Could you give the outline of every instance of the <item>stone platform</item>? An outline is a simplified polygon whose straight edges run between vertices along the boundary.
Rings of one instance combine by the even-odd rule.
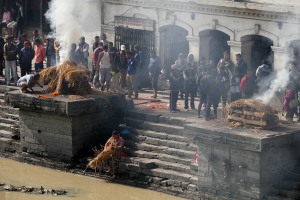
[[[100,141],[108,137],[113,129],[122,117],[122,111],[127,106],[124,96],[108,93],[104,93],[96,95],[82,96],[69,95],[52,97],[48,94],[49,98],[41,98],[36,94],[25,94],[18,91],[13,91],[6,94],[5,102],[15,108],[19,108],[20,120],[20,134],[23,150],[32,153],[62,160],[71,160],[79,156],[84,152],[91,149],[95,145],[99,145]]]

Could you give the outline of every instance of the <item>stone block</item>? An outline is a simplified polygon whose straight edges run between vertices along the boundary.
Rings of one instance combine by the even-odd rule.
[[[187,188],[189,191],[194,191],[192,192],[198,191],[198,186],[193,184],[189,184]]]
[[[177,180],[167,180],[167,184],[171,186],[180,187],[182,182]]]
[[[127,168],[129,171],[138,172],[136,173],[141,173],[142,171],[142,170],[139,165],[133,164],[127,164]]]
[[[148,160],[150,161],[147,160],[145,161],[139,162],[139,167],[142,169],[152,169],[156,167],[156,164],[152,161]]]

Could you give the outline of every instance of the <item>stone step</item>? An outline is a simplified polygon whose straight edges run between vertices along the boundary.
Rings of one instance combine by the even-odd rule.
[[[6,106],[0,105],[0,112],[3,112],[16,115],[19,115],[19,109],[17,108],[13,108],[9,106]]]
[[[0,100],[4,100],[5,98],[5,94],[4,93],[0,93]]]
[[[190,145],[189,143],[185,142],[181,142],[169,140],[167,140],[155,138],[150,137],[146,136],[138,136],[139,140],[140,141],[145,142],[143,143],[157,146],[165,146],[170,148],[174,148],[184,150],[195,152],[197,151],[197,147],[194,145]]]
[[[19,123],[19,115],[6,113],[4,112],[0,112],[0,116],[2,116],[4,118],[12,119],[18,121]]]
[[[198,178],[195,176],[188,174],[184,173],[180,173],[176,172],[177,171],[163,169],[159,168],[154,168],[156,169],[142,169],[142,174],[150,176],[165,178],[171,180],[179,181],[183,182],[187,182],[193,184],[197,184],[198,182]]]
[[[165,133],[182,136],[183,134],[183,127],[173,125],[156,123],[143,121],[141,120],[129,118],[125,118],[125,121],[128,126],[133,127],[137,129],[141,129],[148,130]]]
[[[186,165],[172,162],[164,161],[157,159],[142,158],[138,158],[134,157],[136,158],[128,158],[130,159],[130,163],[139,164],[140,168],[143,169],[161,168],[164,169],[187,173],[192,175],[195,173],[192,173],[192,172],[189,165]]]
[[[17,141],[13,139],[4,138],[0,138],[0,151],[5,151],[14,152],[18,151],[16,152],[21,152],[21,142],[19,141]]]
[[[0,123],[4,123],[12,125],[14,125],[14,127],[19,127],[19,121],[9,118],[7,118],[0,116]]]
[[[5,130],[0,130],[0,137],[4,138],[13,139],[19,139],[19,135]]]
[[[157,159],[163,161],[171,162],[186,165],[190,165],[193,161],[193,159],[189,159],[181,157],[169,155],[161,153],[148,152],[146,151],[141,150],[137,150],[132,152],[133,155],[140,158]]]
[[[4,130],[9,131],[13,133],[19,133],[19,128],[18,128],[11,124],[8,124],[0,122],[0,130]]]
[[[195,157],[195,152],[193,152],[185,150],[173,148],[168,147],[164,146],[159,146],[143,143],[137,143],[136,146],[138,150],[142,150],[150,152],[155,152],[159,154],[164,154],[181,157],[192,159]]]
[[[188,142],[188,140],[183,136],[169,134],[157,132],[156,131],[144,130],[136,129],[135,132],[139,135],[155,138],[166,140],[169,140],[183,142]]]
[[[266,199],[269,200],[294,200],[291,198],[283,197],[279,196],[270,196]]]

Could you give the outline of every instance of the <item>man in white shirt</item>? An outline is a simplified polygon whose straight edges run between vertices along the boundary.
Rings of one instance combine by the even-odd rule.
[[[88,69],[88,65],[89,49],[89,44],[85,42],[85,37],[81,37],[80,40],[80,42],[78,43],[82,44],[83,56],[84,57],[83,61],[83,65]],[[79,44],[78,46],[80,46]]]

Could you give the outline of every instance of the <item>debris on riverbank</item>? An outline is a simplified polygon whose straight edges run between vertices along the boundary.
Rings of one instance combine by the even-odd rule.
[[[42,186],[38,188],[30,186],[16,186],[0,182],[0,191],[14,192],[18,192],[31,194],[40,195],[52,195],[56,196],[65,195],[67,194],[67,191],[62,189],[55,189],[57,190],[51,189],[47,189]]]

